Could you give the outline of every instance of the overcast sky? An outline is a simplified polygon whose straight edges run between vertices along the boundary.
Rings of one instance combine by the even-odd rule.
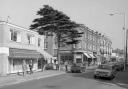
[[[100,32],[103,34],[107,35],[112,41],[112,47],[115,48],[119,48],[123,49],[124,47],[124,33],[122,29],[124,23],[123,16],[124,15],[115,14],[117,15],[111,16],[108,14],[113,13],[120,13],[125,12],[126,16],[126,27],[128,28],[127,24],[128,18],[128,0],[0,0],[0,19],[5,20],[7,20],[8,15],[10,17],[8,20],[8,21],[17,25],[22,26],[26,28],[29,28],[30,24],[31,24],[33,19],[37,17],[36,14],[37,11],[45,5],[47,4],[58,10],[62,11],[66,14],[71,17],[72,20],[82,24],[84,24],[93,30]]]

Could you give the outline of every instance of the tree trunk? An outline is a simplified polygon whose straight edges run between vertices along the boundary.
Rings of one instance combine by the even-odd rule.
[[[74,54],[74,46],[73,48],[74,44],[72,44],[72,48],[71,51],[73,63],[74,63],[74,57],[75,59]]]

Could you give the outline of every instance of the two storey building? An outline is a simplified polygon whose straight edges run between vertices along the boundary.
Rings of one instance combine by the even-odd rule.
[[[36,71],[41,69],[43,65],[42,60],[48,60],[52,59],[52,56],[46,52],[44,50],[44,36],[38,34],[37,32],[30,30],[27,29],[10,23],[4,21],[0,21],[0,74],[2,75],[12,73],[22,72],[22,67],[23,61],[24,59],[28,67],[29,62],[32,61],[33,65],[33,70],[35,70]]]

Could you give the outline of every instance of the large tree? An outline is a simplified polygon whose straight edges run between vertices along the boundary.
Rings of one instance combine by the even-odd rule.
[[[42,7],[38,12],[37,10],[37,15],[41,16],[40,17],[33,20],[33,24],[30,26],[30,30],[31,29],[37,30],[38,33],[42,35],[47,34],[45,33],[50,33],[55,34],[55,35],[57,39],[58,46],[58,50],[57,52],[58,56],[57,57],[59,62],[60,62],[59,57],[59,52],[60,46],[61,44],[65,45],[69,45],[76,44],[80,41],[76,38],[81,37],[81,35],[82,33],[78,31],[79,30],[74,28],[78,28],[80,25],[70,19],[70,17],[69,17],[62,12],[54,9],[51,7],[47,5],[44,5],[43,9]]]

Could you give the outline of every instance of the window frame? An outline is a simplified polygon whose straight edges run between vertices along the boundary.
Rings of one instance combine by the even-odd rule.
[[[21,42],[21,33],[18,31],[14,29],[10,28],[10,40],[16,42]],[[19,36],[20,34],[20,40],[18,40],[19,38],[18,39]]]
[[[42,39],[38,38],[38,47],[42,46],[41,45],[41,40]]]

